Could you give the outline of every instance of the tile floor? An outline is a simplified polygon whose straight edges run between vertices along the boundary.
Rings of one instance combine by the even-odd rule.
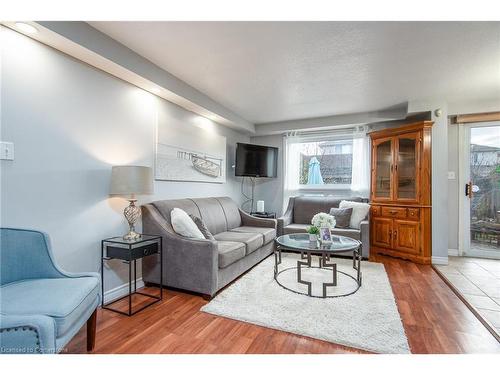
[[[498,334],[500,334],[500,260],[464,257],[450,257],[448,266],[436,266],[455,288],[459,290],[463,296],[482,316],[486,320],[495,328]]]

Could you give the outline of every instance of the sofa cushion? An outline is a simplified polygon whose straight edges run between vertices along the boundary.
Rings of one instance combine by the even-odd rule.
[[[358,240],[359,242],[361,238],[359,229],[345,228],[332,228],[330,232],[334,235],[338,235],[352,238]]]
[[[207,227],[206,223],[200,218],[190,214],[189,216],[198,228],[205,238],[211,240],[215,240],[212,233],[210,231]]]
[[[359,229],[361,221],[365,220],[368,216],[370,208],[370,205],[367,203],[343,200],[340,204],[340,208],[353,208],[352,214],[350,220],[350,228]]]
[[[336,228],[349,228],[350,224],[350,220],[352,213],[353,209],[351,208],[342,209],[338,208],[331,208],[329,214],[330,212],[330,215],[334,216],[336,222],[335,225]]]
[[[335,235],[339,235],[349,237],[360,241],[361,232],[357,229],[332,228],[331,233]],[[285,226],[283,230],[284,234],[303,233],[307,232],[309,225],[301,224],[289,224],[291,225]]]
[[[189,238],[201,239],[205,239],[205,237],[191,218],[186,212],[178,208],[174,208],[171,212],[171,220],[172,226],[175,232],[180,235]]]
[[[100,280],[96,277],[78,277],[76,278],[65,278],[31,279],[19,281],[4,285],[0,289],[0,305],[2,314],[23,315],[45,315],[54,319],[56,326],[56,337],[61,337],[75,324],[98,297],[100,288]]]
[[[276,231],[274,228],[262,227],[244,226],[243,226],[230,230],[235,232],[254,233],[260,233],[263,237],[264,244],[267,244],[271,242],[275,239],[276,235]]]
[[[303,233],[307,232],[308,227],[310,227],[310,225],[304,224],[297,224],[293,223],[283,228],[283,234]]]
[[[191,214],[198,217],[201,217],[200,211],[196,205],[192,200],[188,199],[179,199],[175,200],[166,200],[156,201],[151,203],[160,213],[166,220],[167,222],[171,224],[171,211],[175,208],[179,208],[186,212],[187,214]]]
[[[227,230],[233,229],[237,227],[241,226],[242,222],[241,221],[241,216],[239,211],[239,207],[236,204],[231,198],[225,197],[216,198],[219,202],[223,210],[225,217],[227,225]]]
[[[218,199],[214,198],[198,198],[192,200],[197,206],[200,212],[201,216],[199,216],[205,223],[207,227],[212,234],[215,234],[223,232],[227,230],[226,216],[222,207]]]
[[[240,242],[222,241],[218,241],[218,264],[219,268],[224,268],[245,257],[246,253],[246,248],[245,244]]]
[[[366,201],[362,198],[358,197],[339,199],[332,196],[323,197],[319,196],[299,196],[294,199],[293,219],[293,223],[302,224],[311,224],[311,220],[314,215],[321,212],[328,213],[332,207],[335,208],[339,208],[339,205],[342,200],[347,200],[355,202],[361,202]]]
[[[249,233],[226,231],[228,232],[223,232],[215,235],[216,240],[220,241],[241,242],[245,244],[246,248],[246,254],[249,254],[261,247],[263,244],[263,236],[258,233]]]

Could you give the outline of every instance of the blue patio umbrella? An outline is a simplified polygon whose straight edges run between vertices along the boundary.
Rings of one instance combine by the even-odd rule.
[[[313,185],[324,184],[320,169],[320,164],[316,157],[312,157],[309,162],[308,171],[308,179],[307,184],[309,185]]]

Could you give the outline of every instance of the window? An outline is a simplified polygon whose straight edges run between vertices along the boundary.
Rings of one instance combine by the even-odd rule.
[[[338,140],[297,143],[297,151],[300,153],[299,164],[294,167],[299,169],[298,177],[299,179],[298,184],[305,187],[313,185],[337,185],[350,186],[352,181],[353,142],[352,138],[347,140]]]
[[[326,133],[320,135],[298,134],[289,135],[284,138],[284,174],[283,205],[286,210],[289,197],[304,194],[326,195],[331,194],[330,190],[351,190],[350,194],[365,197],[369,197],[370,169],[370,141],[366,133],[343,130],[342,135],[338,132]]]

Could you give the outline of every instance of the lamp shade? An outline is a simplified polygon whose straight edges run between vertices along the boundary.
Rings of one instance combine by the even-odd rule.
[[[146,194],[153,194],[153,175],[151,167],[139,166],[113,166],[112,171],[110,191],[109,195],[121,195],[130,196]]]

